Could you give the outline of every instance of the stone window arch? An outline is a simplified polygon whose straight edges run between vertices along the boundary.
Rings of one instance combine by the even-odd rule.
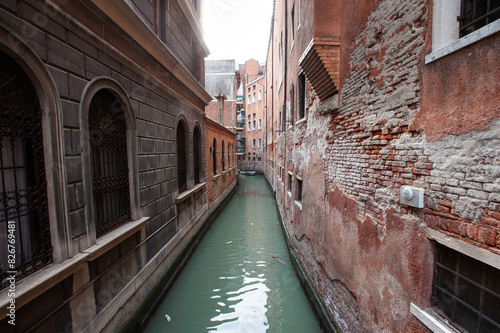
[[[115,229],[131,220],[130,195],[127,142],[127,129],[124,113],[119,99],[108,89],[100,89],[93,97],[90,103],[88,124],[89,128],[90,158],[92,181],[92,191],[96,236],[99,237]]]
[[[99,78],[92,81],[84,92],[81,107],[82,113],[84,164],[84,180],[89,218],[89,231],[93,240],[106,234],[133,220],[137,220],[141,217],[138,201],[137,158],[135,119],[131,105],[123,89],[115,82],[106,78]]]
[[[35,86],[20,65],[11,57],[0,49],[0,83],[0,150],[0,238],[5,241],[0,249],[0,282],[7,276],[7,271],[18,271],[17,278],[24,277],[45,266],[52,262],[52,247],[50,231],[46,172],[44,148],[42,117],[42,110]],[[15,251],[13,262],[9,262],[8,251],[7,244],[11,245]],[[15,243],[6,242],[13,238]],[[7,287],[2,283],[0,289]]]

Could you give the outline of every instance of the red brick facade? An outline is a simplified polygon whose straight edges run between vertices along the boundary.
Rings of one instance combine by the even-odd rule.
[[[236,160],[236,138],[234,133],[225,127],[206,117],[205,130],[206,158],[205,156],[206,166],[207,190],[208,201],[210,206],[217,202],[221,199],[221,195],[236,185],[236,177],[237,173]],[[214,151],[214,139],[215,141],[215,154]],[[216,167],[214,172],[214,164]]]
[[[275,189],[279,207],[294,249],[335,325],[344,332],[427,332],[428,328],[419,320],[421,313],[416,308],[425,309],[432,306],[435,248],[439,244],[493,267],[498,277],[500,266],[500,168],[498,164],[500,100],[498,55],[500,34],[494,32],[435,60],[432,38],[434,2],[422,0],[362,2],[277,0],[267,60],[266,175]],[[407,185],[424,190],[423,209],[400,203],[401,187]],[[299,118],[300,72],[305,74],[305,118]],[[486,30],[496,29],[493,22]]]

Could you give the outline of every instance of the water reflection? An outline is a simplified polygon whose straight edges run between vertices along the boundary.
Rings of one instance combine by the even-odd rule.
[[[263,177],[241,177],[238,192],[245,195],[236,195],[211,228],[152,319],[145,332],[300,332],[320,332],[318,325],[294,274],[282,235],[275,204]],[[165,315],[172,319],[167,322]]]

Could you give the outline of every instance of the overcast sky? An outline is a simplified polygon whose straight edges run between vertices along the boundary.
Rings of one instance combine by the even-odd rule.
[[[253,58],[261,62],[265,62],[268,44],[272,11],[273,0],[204,0],[203,15],[203,21],[205,41],[211,53],[207,59],[235,59],[237,64]]]

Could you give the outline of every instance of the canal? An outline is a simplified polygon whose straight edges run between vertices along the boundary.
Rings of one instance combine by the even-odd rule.
[[[318,323],[294,272],[281,229],[278,212],[271,190],[263,176],[240,176],[237,192],[209,230],[152,318],[145,332],[321,332]]]

